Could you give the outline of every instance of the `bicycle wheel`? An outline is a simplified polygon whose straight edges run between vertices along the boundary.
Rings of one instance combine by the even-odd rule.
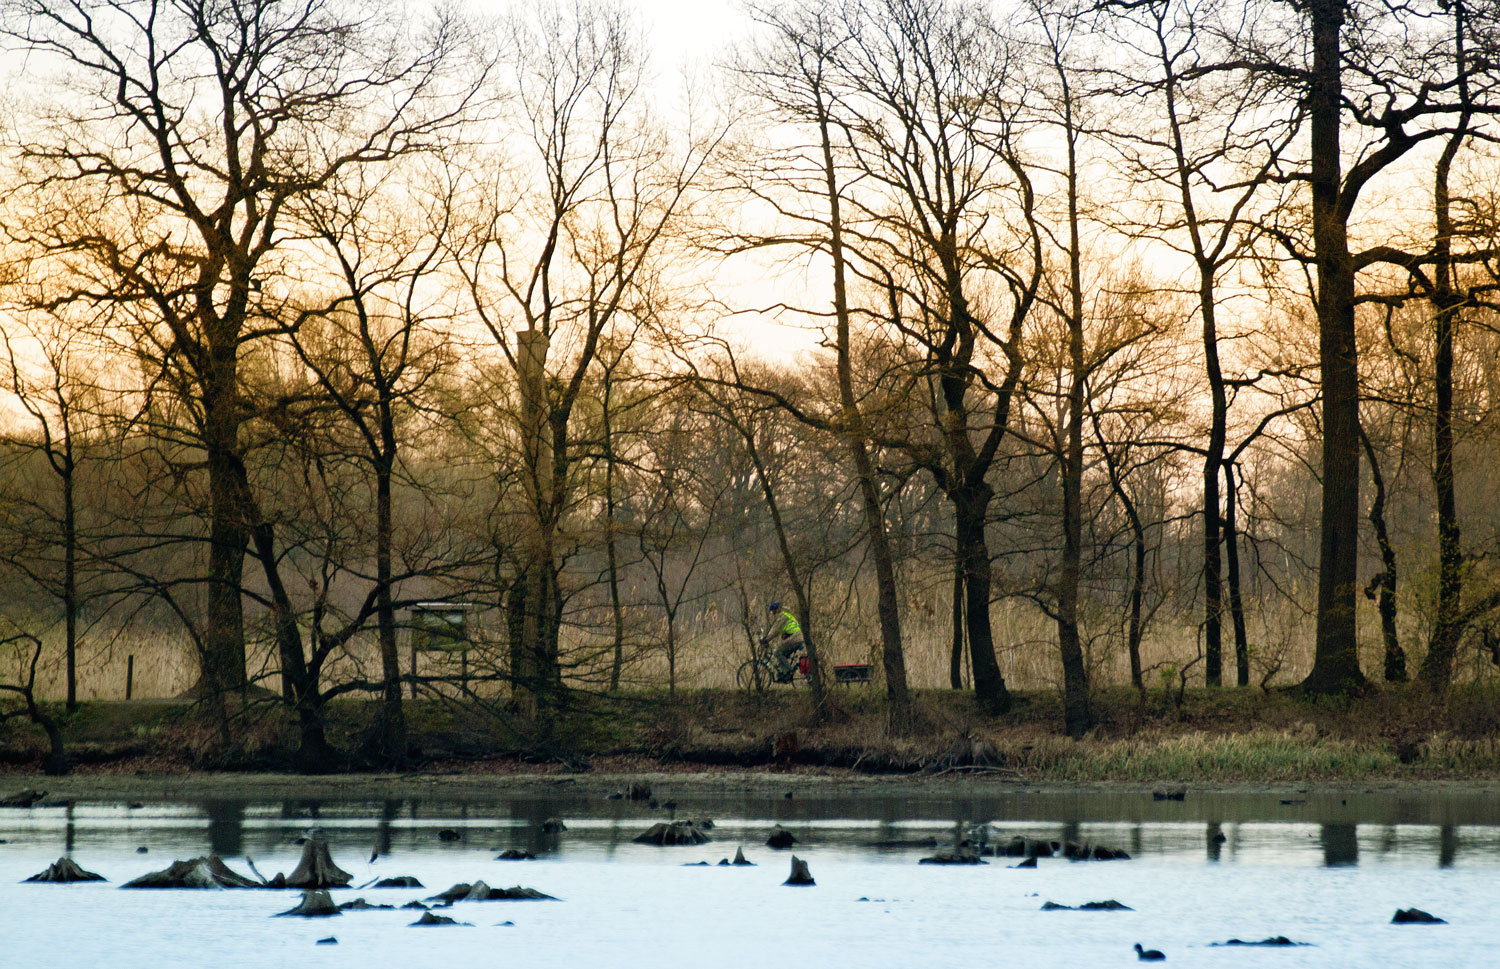
[[[769,684],[772,678],[770,669],[762,660],[751,658],[742,664],[736,674],[736,684],[739,689],[749,691],[763,691]]]

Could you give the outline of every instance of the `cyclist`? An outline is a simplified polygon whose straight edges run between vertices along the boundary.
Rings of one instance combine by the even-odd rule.
[[[804,637],[799,623],[790,610],[783,610],[780,601],[772,601],[768,608],[770,620],[770,631],[762,640],[763,644],[768,644],[770,637],[779,633],[780,640],[777,646],[775,665],[777,682],[790,682],[793,674],[791,656],[805,645]]]

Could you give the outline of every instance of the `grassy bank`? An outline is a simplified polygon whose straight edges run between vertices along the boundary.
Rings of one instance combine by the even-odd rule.
[[[576,698],[543,741],[518,731],[502,714],[438,698],[407,703],[414,768],[475,771],[608,769],[619,765],[673,769],[795,768],[860,773],[990,776],[1036,782],[1127,781],[1147,783],[1314,782],[1500,778],[1500,692],[1464,687],[1438,699],[1415,687],[1393,687],[1352,700],[1307,700],[1291,692],[1221,690],[1139,696],[1130,691],[1104,692],[1093,699],[1098,727],[1077,743],[1061,736],[1061,702],[1051,693],[1018,694],[1014,711],[1002,717],[981,717],[966,696],[945,691],[920,691],[916,728],[900,737],[889,732],[883,696],[871,689],[839,690],[828,714],[816,719],[804,692],[781,689],[761,695],[714,690]],[[223,747],[219,727],[194,706],[162,701],[86,703],[70,715],[57,708],[75,771],[289,770],[295,763],[296,732],[276,702],[254,704],[236,714],[230,748]],[[0,771],[38,771],[46,745],[41,732],[16,718],[0,727]],[[329,736],[341,750],[355,751],[373,719],[374,704],[347,700],[329,708]],[[349,770],[374,768],[351,754]]]

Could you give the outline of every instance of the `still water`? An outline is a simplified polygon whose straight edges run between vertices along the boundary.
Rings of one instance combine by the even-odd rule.
[[[633,803],[570,795],[475,801],[86,803],[0,812],[0,965],[148,969],[165,966],[284,965],[313,960],[321,967],[823,967],[1085,967],[1136,965],[1133,943],[1165,951],[1170,966],[1236,967],[1493,966],[1500,962],[1500,805],[1490,795],[1442,796],[1325,795],[1289,796],[1189,795],[1185,802],[1154,802],[1149,794],[936,796],[909,793],[822,798],[795,796],[681,796],[674,815],[715,820],[710,844],[666,848],[632,844],[632,838],[669,813]],[[415,875],[426,889],[342,889],[333,897],[399,904],[477,879],[498,887],[524,884],[561,899],[555,902],[462,902],[441,911],[471,926],[412,929],[415,911],[356,911],[325,919],[270,918],[298,901],[296,891],[120,891],[118,884],[176,860],[216,851],[238,871],[291,872],[300,853],[294,839],[319,827],[356,886],[382,876]],[[1034,871],[1009,868],[1018,859],[996,858],[981,866],[917,865],[938,844],[976,822],[990,822],[998,836],[1087,841],[1130,851],[1133,860],[1079,863],[1043,858]],[[793,832],[818,884],[807,888],[784,887],[790,858],[763,845],[776,822]],[[66,885],[20,883],[66,852],[109,883]],[[1213,947],[1211,943],[1280,935],[1309,945],[1275,949]],[[1416,906],[1448,920],[1448,925],[1391,925],[1394,910]],[[1068,905],[1115,898],[1133,911],[1041,911],[1046,900]],[[741,844],[755,868],[718,867]],[[495,861],[506,847],[533,850],[536,861]],[[539,833],[546,818],[563,817],[569,830],[556,837]],[[439,839],[443,828],[460,832],[457,842]]]

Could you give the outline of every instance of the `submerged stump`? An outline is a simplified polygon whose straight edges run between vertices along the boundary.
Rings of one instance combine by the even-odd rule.
[[[334,903],[328,890],[304,890],[301,901],[293,908],[284,912],[276,913],[276,917],[294,916],[299,917],[325,917],[338,916],[342,914],[340,907]]]
[[[790,848],[799,841],[787,830],[778,824],[766,841],[767,846],[776,850],[785,850]]]
[[[421,888],[425,887],[421,881],[413,876],[397,876],[379,879],[373,887],[378,888]]]
[[[302,852],[297,868],[283,880],[287,888],[322,889],[347,887],[352,879],[352,875],[338,867],[332,860],[328,843],[324,838],[315,836],[307,840],[302,847]]]
[[[429,897],[428,901],[439,901],[449,903],[460,901],[526,900],[556,900],[554,897],[528,887],[516,886],[505,889],[489,887],[483,880],[470,883],[457,883],[438,895]]]
[[[791,859],[791,866],[789,878],[782,884],[792,886],[810,886],[815,885],[815,881],[811,875],[806,861],[793,855]]]
[[[40,882],[65,883],[99,881],[107,880],[103,876],[83,869],[69,857],[63,856],[45,870],[25,879],[26,882]]]
[[[636,843],[670,846],[675,845],[695,845],[708,842],[712,839],[691,821],[684,820],[669,823],[659,822],[642,834],[632,839]]]
[[[29,808],[39,803],[47,796],[47,792],[28,788],[4,797],[0,797],[0,807],[15,808]]]
[[[174,861],[168,868],[143,875],[124,884],[121,888],[182,888],[205,889],[234,888],[259,888],[268,887],[265,883],[253,880],[230,869],[217,854],[211,854],[186,861]]]
[[[976,865],[987,864],[973,847],[962,845],[941,850],[932,855],[919,859],[919,864],[930,865]]]

